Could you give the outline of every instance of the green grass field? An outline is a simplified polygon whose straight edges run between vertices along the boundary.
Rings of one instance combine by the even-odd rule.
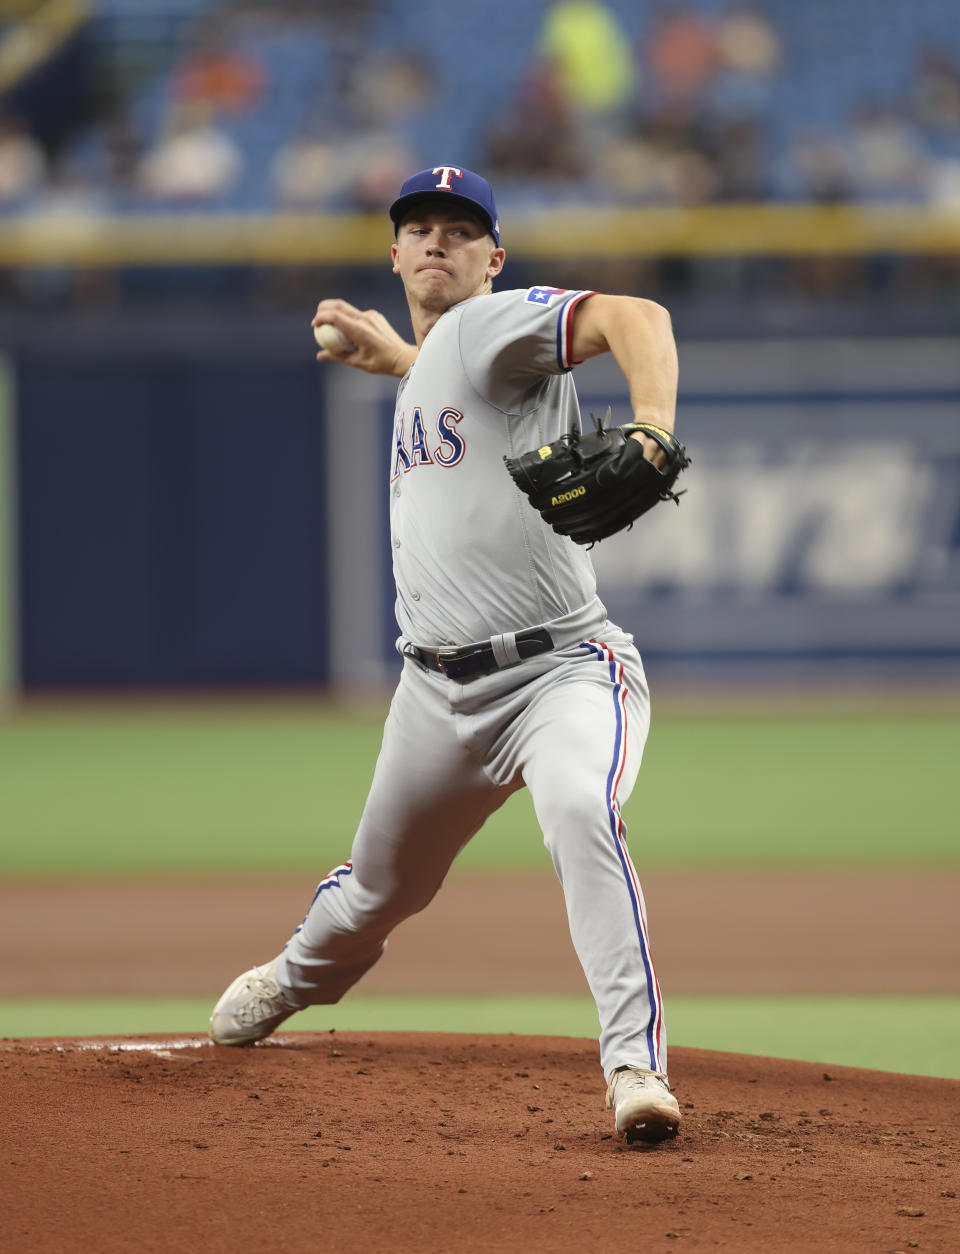
[[[960,999],[945,997],[702,997],[678,996],[669,998],[668,1021],[671,1043],[678,1045],[960,1079]],[[564,996],[389,997],[352,994],[336,1007],[311,1007],[290,1023],[291,1029],[311,1031],[422,1031],[564,1036],[595,1039],[598,1031],[596,1012],[590,997]],[[204,1035],[213,997],[209,999],[18,999],[0,1003],[0,1037],[125,1036],[146,1033]]]
[[[3,814],[0,875],[87,874],[316,870],[346,857],[379,746],[383,710],[340,708],[313,702],[28,707],[0,722],[0,772]],[[644,867],[755,867],[829,865],[959,865],[956,816],[960,809],[960,721],[946,713],[859,713],[841,710],[818,714],[738,714],[712,711],[656,718],[635,794],[625,809],[634,857]],[[467,850],[460,865],[475,870],[537,870],[547,865],[527,794],[510,799]]]
[[[40,703],[12,710],[0,723],[0,872],[4,876],[302,872],[308,876],[345,858],[377,755],[384,708],[340,707],[311,700]],[[717,869],[826,866],[955,867],[960,864],[955,818],[960,809],[960,721],[950,706],[867,707],[806,706],[659,710],[635,794],[625,810],[635,859],[641,867]],[[945,997],[676,998],[668,1005],[673,1043],[960,1078],[960,999]],[[587,998],[388,998],[353,995],[339,1008],[306,1011],[296,1026],[315,1029],[487,1031],[595,1036],[595,1011]],[[7,1036],[82,1035],[203,1031],[211,1001],[124,999],[0,1001],[0,1034]],[[549,870],[528,799],[520,793],[495,816],[462,857],[460,870],[530,873]]]

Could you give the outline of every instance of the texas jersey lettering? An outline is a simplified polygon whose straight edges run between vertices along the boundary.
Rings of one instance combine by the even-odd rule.
[[[394,455],[391,478],[392,483],[399,475],[419,466],[434,464],[447,468],[459,464],[466,450],[466,442],[458,427],[463,419],[463,413],[448,407],[443,409],[436,418],[435,433],[429,441],[421,409],[417,406],[413,411],[408,430],[405,413],[401,412],[397,416],[394,431]]]

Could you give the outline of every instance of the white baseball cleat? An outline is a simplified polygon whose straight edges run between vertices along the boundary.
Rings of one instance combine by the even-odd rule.
[[[265,1038],[299,1008],[289,1002],[279,988],[274,977],[275,959],[264,966],[255,967],[239,976],[226,990],[215,1006],[210,1019],[209,1035],[214,1042],[221,1045],[244,1045]]]
[[[630,1142],[637,1141],[656,1142],[676,1135],[681,1118],[680,1108],[669,1088],[666,1075],[645,1069],[626,1066],[615,1069],[606,1094],[606,1107],[614,1109],[616,1130]]]

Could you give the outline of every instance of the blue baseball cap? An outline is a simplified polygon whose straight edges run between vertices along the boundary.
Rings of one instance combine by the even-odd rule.
[[[417,172],[405,181],[398,197],[391,205],[389,212],[396,231],[402,218],[413,205],[423,200],[448,198],[468,204],[473,214],[481,218],[499,247],[500,241],[500,226],[492,188],[488,182],[480,176],[462,167],[443,165]]]

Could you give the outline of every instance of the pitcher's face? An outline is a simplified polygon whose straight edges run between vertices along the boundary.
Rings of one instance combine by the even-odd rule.
[[[408,298],[425,310],[442,311],[483,291],[488,281],[501,271],[505,253],[495,243],[481,222],[455,205],[438,205],[433,201],[427,201],[410,209],[399,226],[396,241],[391,250],[394,272],[402,278]]]

